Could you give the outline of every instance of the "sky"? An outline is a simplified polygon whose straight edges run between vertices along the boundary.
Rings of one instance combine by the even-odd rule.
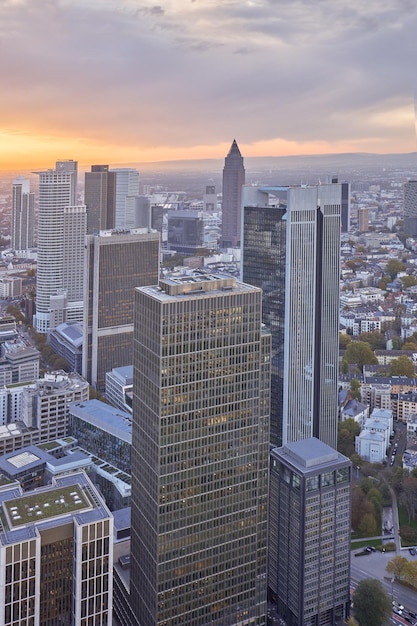
[[[234,138],[245,156],[274,156],[355,152],[397,153],[417,151],[416,115],[417,1],[409,0],[159,0],[0,0],[0,169],[52,167],[57,159],[71,158],[83,163],[125,163],[225,157]]]

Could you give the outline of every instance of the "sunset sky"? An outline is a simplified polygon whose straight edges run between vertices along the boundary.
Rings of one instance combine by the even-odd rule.
[[[73,158],[82,163],[124,163],[224,157],[235,137],[244,156],[271,156],[344,152],[411,152],[417,150],[415,105],[417,44],[417,1],[409,0],[161,0],[158,4],[139,0],[0,0],[0,169],[51,167],[58,158]]]

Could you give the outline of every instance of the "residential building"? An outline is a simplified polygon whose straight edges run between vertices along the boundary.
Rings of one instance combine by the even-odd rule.
[[[130,595],[132,609],[140,626],[159,626],[176,623],[185,626],[221,626],[266,624],[267,502],[268,490],[270,366],[270,335],[261,324],[261,289],[238,282],[235,278],[196,272],[190,276],[161,280],[158,286],[136,288],[134,348],[134,382],[132,448],[132,532]]]
[[[243,217],[242,276],[244,281],[263,289],[263,322],[271,328],[273,350],[272,359],[271,442],[275,445],[314,436],[336,448],[337,434],[339,338],[339,277],[341,189],[339,183],[310,187],[243,187],[242,196]]]
[[[351,463],[348,459],[315,437],[297,441],[271,450],[268,561],[268,587],[280,615],[288,626],[315,626],[342,622],[349,614],[350,601]]]
[[[113,530],[113,519],[97,490],[83,472],[55,479],[55,483],[24,494],[21,487],[10,485],[0,486],[0,504],[2,516],[2,532],[0,538],[0,574],[2,582],[0,589],[0,623],[6,626],[28,626],[36,624],[48,625],[67,624],[112,626]]]
[[[91,172],[85,172],[84,200],[87,212],[87,234],[96,234],[103,230],[115,229],[116,199],[116,172],[110,171],[108,165],[91,165]]]
[[[245,183],[245,173],[244,162],[238,146],[236,140],[233,140],[231,147],[226,157],[223,172],[222,205],[222,235],[221,246],[224,248],[240,246],[241,232],[241,193],[242,187]]]
[[[106,373],[114,368],[133,364],[133,304],[135,287],[157,283],[159,275],[159,233],[151,232],[144,229],[135,231],[103,231],[97,235],[88,235],[86,239],[87,250],[84,286],[83,357],[82,375],[91,385],[99,390],[104,391]]]
[[[379,430],[365,429],[360,432],[360,434],[355,437],[355,451],[362,459],[372,463],[381,463],[385,460],[387,455],[386,453],[387,449],[386,444],[386,433]]]
[[[30,192],[30,180],[24,177],[20,176],[13,181],[12,196],[12,246],[14,250],[22,251],[34,247],[35,220],[35,194]]]
[[[86,225],[86,207],[76,206],[77,172],[77,161],[57,161],[55,170],[46,170],[39,173],[38,248],[36,308],[35,325],[37,332],[45,334],[66,319],[65,309],[73,303],[76,311],[72,316],[82,320],[80,296],[82,289],[83,248]],[[51,301],[53,297],[63,298],[53,308],[51,314]]]

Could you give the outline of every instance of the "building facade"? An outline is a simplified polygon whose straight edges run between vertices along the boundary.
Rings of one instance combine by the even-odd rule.
[[[404,226],[404,234],[408,237],[417,238],[417,180],[410,180],[404,183],[403,194]]]
[[[200,273],[179,280],[161,280],[158,286],[136,289],[134,352],[134,387],[132,443],[132,540],[130,596],[134,614],[141,626],[172,624],[195,626],[210,624],[219,626],[266,624],[266,575],[270,373],[270,334],[261,325],[261,290],[229,278]]]
[[[244,187],[242,194],[243,217],[242,276],[244,281],[263,288],[263,321],[271,328],[273,349],[272,362],[271,442],[276,445],[314,436],[335,448],[337,440],[338,392],[340,225],[341,187],[339,183],[309,187]]]
[[[121,230],[136,228],[135,213],[135,206],[136,208],[135,198],[139,196],[139,172],[134,168],[114,168],[109,171],[115,174],[116,178],[115,183],[116,187],[115,196],[115,228]]]
[[[93,624],[112,626],[113,530],[113,519],[96,489],[83,472],[56,479],[53,485],[37,489],[25,494],[20,487],[0,487],[0,504],[2,515],[2,532],[0,538],[0,623],[4,626],[33,626],[41,624],[45,626],[70,625],[86,626]]]
[[[159,275],[159,233],[150,233],[145,229],[141,231],[103,231],[98,235],[89,235],[86,239],[87,254],[86,259],[84,287],[83,356],[83,375],[94,387],[104,392],[106,373],[114,368],[132,364],[133,354],[132,344],[133,334],[133,307],[135,287],[157,283]]]
[[[80,223],[86,224],[85,209],[76,206],[77,174],[77,162],[71,160],[67,161],[57,161],[55,169],[39,172],[38,248],[35,329],[44,334],[58,323],[66,322],[64,313],[51,313],[51,298],[65,294],[62,306],[66,307],[71,298],[66,292],[80,287],[80,272],[81,260],[80,253],[84,240],[85,232]]]
[[[270,593],[278,608],[278,612],[288,626],[327,626],[345,618],[349,615],[350,597],[351,463],[348,459],[316,438],[310,438],[273,449],[271,455],[270,485],[268,586]]]
[[[12,246],[14,250],[27,250],[34,246],[35,220],[35,194],[30,192],[30,183],[29,179],[19,176],[13,181],[12,194]]]
[[[243,159],[236,141],[234,140],[226,157],[223,172],[222,205],[222,237],[221,244],[223,248],[240,246],[241,222],[241,193],[242,187],[245,183],[245,171]]]
[[[86,172],[85,176],[84,199],[87,211],[87,234],[96,234],[103,230],[115,229],[116,197],[116,173],[113,171],[109,171],[109,165],[91,165],[91,172]]]

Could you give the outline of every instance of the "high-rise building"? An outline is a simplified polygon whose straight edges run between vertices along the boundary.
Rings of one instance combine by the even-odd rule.
[[[35,194],[30,192],[30,183],[29,179],[19,176],[13,181],[12,196],[12,246],[14,250],[27,250],[34,246],[35,216]]]
[[[239,246],[241,237],[241,193],[242,187],[245,183],[245,171],[243,159],[237,144],[236,140],[234,140],[226,157],[223,172],[222,205],[222,239],[221,244],[223,248]]]
[[[139,172],[134,168],[115,168],[110,170],[111,173],[115,173],[116,178],[115,213],[115,229],[128,229],[136,227],[136,199],[139,194]]]
[[[23,494],[21,487],[2,484],[0,488],[0,508],[2,515],[2,531],[0,537],[0,623],[5,626],[18,626],[72,624],[83,626],[91,624],[112,625],[113,536],[113,519],[97,490],[83,472],[58,478],[50,485]],[[32,451],[13,456],[15,466],[39,459]]]
[[[109,170],[109,165],[91,165],[91,172],[85,172],[85,187],[84,191],[85,203],[87,211],[87,234],[97,234],[102,230],[115,229],[116,200],[116,172]]]
[[[404,220],[404,232],[407,237],[417,237],[417,180],[410,180],[404,183],[403,196]]]
[[[80,308],[80,291],[82,283],[82,257],[81,253],[85,235],[86,221],[85,207],[76,206],[77,170],[77,161],[57,161],[55,170],[39,172],[38,250],[36,311],[35,324],[37,332],[44,333],[66,320],[65,309],[75,299],[77,311],[71,318],[82,318],[82,312]],[[57,312],[57,306],[52,307],[55,311],[51,313],[51,301],[53,297],[61,298],[58,308],[63,307],[62,311]]]
[[[360,233],[367,232],[369,229],[369,208],[367,207],[363,207],[358,209],[358,229]]]
[[[133,610],[140,626],[175,625],[257,625],[266,623],[266,539],[269,448],[270,335],[261,324],[261,290],[230,278],[197,273],[185,278],[161,280],[157,286],[136,289],[134,348],[134,381],[132,447],[132,539],[130,595]]]
[[[322,626],[341,622],[349,615],[350,597],[351,481],[351,463],[348,459],[329,446],[314,437],[273,449],[271,453],[268,560],[268,587],[278,608],[278,612],[288,626]]]
[[[341,189],[339,183],[309,187],[244,187],[242,195],[243,217],[242,275],[244,281],[263,289],[263,322],[271,328],[273,349],[272,358],[271,434],[271,443],[276,445],[314,436],[335,448],[337,440],[338,388],[339,288],[340,221]]]
[[[87,235],[86,240],[87,253],[85,268],[84,291],[84,302],[83,375],[94,388],[104,391],[106,373],[114,368],[132,364],[133,314],[134,288],[138,286],[155,284],[159,277],[159,233],[144,231],[119,232],[115,231],[103,231],[97,235]]]

